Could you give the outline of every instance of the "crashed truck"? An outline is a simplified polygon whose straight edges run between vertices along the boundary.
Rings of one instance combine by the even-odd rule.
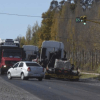
[[[21,48],[20,47],[19,41],[16,41],[12,39],[0,39],[0,75],[1,75],[7,72],[8,69],[12,66],[19,61],[20,61],[24,58],[23,49]]]
[[[64,50],[64,44],[62,42],[54,41],[44,41],[42,44],[40,56],[40,64],[44,67],[45,71],[45,79],[56,78],[66,79],[75,80],[79,80],[79,74],[78,70],[74,70],[74,68],[73,64],[70,63],[70,60],[67,60],[66,56],[66,52]]]

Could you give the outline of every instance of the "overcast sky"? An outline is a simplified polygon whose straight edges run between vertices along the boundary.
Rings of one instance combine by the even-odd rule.
[[[7,15],[2,13],[6,13],[13,14],[24,15],[39,16],[43,15],[42,14],[42,13],[47,11],[50,5],[50,2],[53,0],[0,0],[0,38],[3,39],[14,39],[18,36],[25,36],[26,34],[27,29],[28,25],[34,26],[34,23],[36,23],[36,20],[40,25],[41,23],[41,19],[42,21],[41,17],[27,17],[21,16]],[[58,0],[56,1],[60,1],[62,0]]]

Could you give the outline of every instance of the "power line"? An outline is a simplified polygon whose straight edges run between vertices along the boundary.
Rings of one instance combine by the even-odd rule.
[[[34,17],[47,18],[51,18],[64,19],[75,19],[73,18],[67,18],[55,17],[46,17],[38,16],[26,15],[15,14],[7,13],[0,13],[2,15],[11,15],[15,16],[28,17]]]
[[[2,15],[12,15],[17,16],[28,17],[40,17],[42,16],[38,16],[26,15],[21,15],[17,14],[5,13],[0,13]]]
[[[8,15],[13,16],[17,16],[21,17],[19,16],[24,17],[34,17],[45,18],[49,18],[62,19],[73,19],[75,18],[70,18],[58,17],[45,17],[39,16],[27,15],[23,15],[11,13],[1,13],[0,11],[0,15]],[[100,20],[100,19],[88,19],[91,20]]]
[[[59,17],[61,18],[57,17],[46,17],[38,16],[26,15],[15,14],[7,13],[0,13],[2,15],[10,15],[15,16],[28,17],[33,17],[46,18],[51,18],[64,19],[75,19],[73,18],[63,18]]]

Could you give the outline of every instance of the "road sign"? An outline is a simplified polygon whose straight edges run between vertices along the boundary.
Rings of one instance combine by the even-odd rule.
[[[76,23],[80,23],[81,21],[80,17],[76,17]]]

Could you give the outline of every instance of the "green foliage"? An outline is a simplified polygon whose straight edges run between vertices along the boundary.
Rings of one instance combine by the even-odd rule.
[[[51,40],[58,40],[57,35],[58,37],[58,25],[59,21],[58,20],[60,19],[56,18],[60,15],[56,13],[55,13],[54,17],[52,22],[53,22],[52,26],[51,27]]]
[[[18,40],[20,41],[20,46],[22,47],[24,45],[34,45],[38,46],[39,44],[38,45],[39,38],[38,34],[40,30],[40,27],[37,22],[36,22],[32,28],[30,27],[32,26],[29,26],[27,27],[26,36],[24,37],[25,36],[21,37],[19,36],[15,39]]]
[[[17,36],[17,38],[15,40],[19,41],[20,43],[21,37],[22,36]]]
[[[52,21],[54,14],[54,9],[53,11],[49,10],[48,11],[42,14],[42,19],[43,17],[41,28],[41,32],[39,32],[39,41],[40,41],[42,42],[40,42],[39,43],[39,45],[43,42],[41,41],[47,40],[50,40],[51,38],[51,27],[53,22]]]
[[[91,78],[97,78],[98,76],[99,75],[89,74],[81,74],[80,78],[82,79]]]
[[[32,33],[31,28],[32,27],[28,26],[26,34],[26,38],[27,44],[31,44],[30,43],[32,37]]]
[[[32,35],[31,44],[34,45],[38,45],[38,39],[39,41],[38,33],[40,29],[39,24],[38,26],[38,22],[36,22],[32,28]]]
[[[58,5],[58,1],[55,1],[53,0],[50,5],[50,8],[48,9],[52,10],[56,9]],[[55,8],[54,6],[55,4]]]
[[[98,73],[100,73],[100,63],[96,71]]]
[[[26,44],[26,42],[25,37],[21,37],[20,44],[21,47]]]

